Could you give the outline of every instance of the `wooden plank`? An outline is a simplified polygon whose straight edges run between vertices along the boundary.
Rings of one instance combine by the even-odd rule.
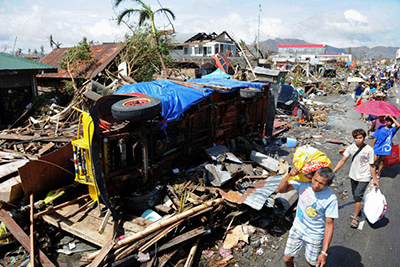
[[[33,195],[30,195],[30,261],[31,267],[35,267],[35,255],[34,238],[34,210],[33,212],[34,206],[34,199]]]
[[[99,213],[99,209],[92,209],[86,212],[81,212],[68,218],[66,216],[73,213],[79,208],[79,204],[76,203],[55,211],[51,214],[45,215],[41,218],[48,223],[88,241],[98,246],[103,247],[107,241],[107,237],[111,235],[113,226],[111,220],[107,222],[103,234],[99,234],[98,230],[103,220]],[[122,222],[122,226],[125,230],[125,231],[134,233],[143,231],[148,226],[154,222],[139,217],[137,217],[129,221]]]
[[[27,251],[30,251],[30,240],[28,236],[26,234],[4,209],[0,209],[0,217],[1,221],[5,224],[7,228],[14,236],[24,247]],[[38,251],[39,260],[44,267],[55,267],[55,266],[39,248]]]
[[[23,166],[27,163],[29,162],[29,160],[23,159],[22,159],[14,162],[1,165],[0,166],[0,179],[8,175],[18,171],[18,167],[19,168]]]
[[[22,142],[29,141],[39,141],[64,142],[66,143],[71,141],[73,137],[46,137],[30,136],[26,136],[15,134],[0,134],[0,139],[7,140],[24,141]]]
[[[51,142],[47,144],[40,149],[38,153],[38,156],[40,156],[50,149],[56,145],[52,142]]]
[[[36,213],[34,216],[35,219],[44,215],[52,213],[59,209],[60,209],[66,206],[71,205],[81,200],[89,197],[89,194],[87,194],[79,197],[73,200],[65,202],[52,208],[50,208],[46,210]]]
[[[16,153],[6,152],[0,151],[0,158],[2,159],[6,159],[10,160],[18,158],[21,158],[19,157],[21,156]]]
[[[1,183],[0,184],[0,200],[7,202],[11,199],[10,198],[12,192],[12,188],[16,185],[21,184],[21,180],[20,180],[19,176],[15,176],[17,177],[13,177]]]

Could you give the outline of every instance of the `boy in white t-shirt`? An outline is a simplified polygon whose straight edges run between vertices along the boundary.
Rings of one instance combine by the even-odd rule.
[[[359,220],[359,214],[361,210],[363,196],[372,176],[375,188],[379,188],[374,161],[374,151],[372,147],[364,143],[366,135],[366,132],[362,129],[355,129],[352,133],[355,142],[348,147],[346,149],[343,154],[343,158],[337,164],[333,171],[336,173],[345,163],[350,156],[352,156],[352,162],[349,175],[351,179],[351,185],[353,197],[355,204],[355,210],[353,215],[351,215],[352,221],[350,226],[353,228],[358,228]]]

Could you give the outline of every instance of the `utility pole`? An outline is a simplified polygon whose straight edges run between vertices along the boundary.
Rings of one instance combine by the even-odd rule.
[[[17,40],[17,36],[16,36],[13,48],[12,53],[13,56],[14,54],[14,52]]]
[[[258,24],[258,36],[257,41],[258,39],[257,52],[257,58],[259,58],[260,42],[260,18],[261,8],[261,4],[259,4],[259,9]]]

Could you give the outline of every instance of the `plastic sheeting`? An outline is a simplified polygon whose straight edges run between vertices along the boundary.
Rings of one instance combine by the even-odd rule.
[[[160,99],[162,103],[162,110],[161,114],[163,117],[165,122],[169,122],[175,120],[179,120],[183,113],[193,105],[199,103],[203,99],[209,97],[213,91],[212,89],[202,88],[192,86],[190,87],[179,84],[169,80],[161,80],[159,81],[154,81],[125,85],[116,91],[115,94],[142,93]]]
[[[224,79],[229,79],[233,76],[228,74],[227,74],[219,68],[216,68],[218,69],[213,72],[209,74],[205,75],[202,76],[202,79],[221,78]]]
[[[221,86],[232,88],[232,92],[233,91],[244,88],[253,88],[262,89],[265,85],[264,83],[254,82],[248,82],[235,80],[223,79],[219,78],[215,78],[213,79],[193,79],[187,80],[190,82],[202,84],[206,84],[210,85]],[[227,92],[225,91],[218,91],[221,92]]]

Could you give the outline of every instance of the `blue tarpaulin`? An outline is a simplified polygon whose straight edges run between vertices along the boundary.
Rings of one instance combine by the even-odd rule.
[[[193,105],[199,103],[203,99],[209,97],[214,90],[205,88],[201,88],[193,86],[189,87],[167,80],[162,80],[158,81],[155,81],[124,85],[114,93],[116,94],[137,93],[142,93],[160,99],[162,103],[162,110],[161,114],[163,117],[165,122],[169,122],[175,120],[179,120],[183,113],[185,111]]]
[[[228,74],[227,74],[219,68],[216,68],[218,69],[213,72],[209,74],[205,75],[202,76],[202,79],[219,78],[224,78],[229,79],[233,76]]]
[[[190,82],[202,84],[206,84],[210,85],[227,87],[232,88],[232,92],[238,89],[247,88],[256,88],[261,90],[265,85],[264,83],[254,82],[247,82],[235,80],[225,79],[220,79],[222,78],[216,79],[193,79],[187,80]],[[223,91],[218,91],[221,92],[225,92]]]

